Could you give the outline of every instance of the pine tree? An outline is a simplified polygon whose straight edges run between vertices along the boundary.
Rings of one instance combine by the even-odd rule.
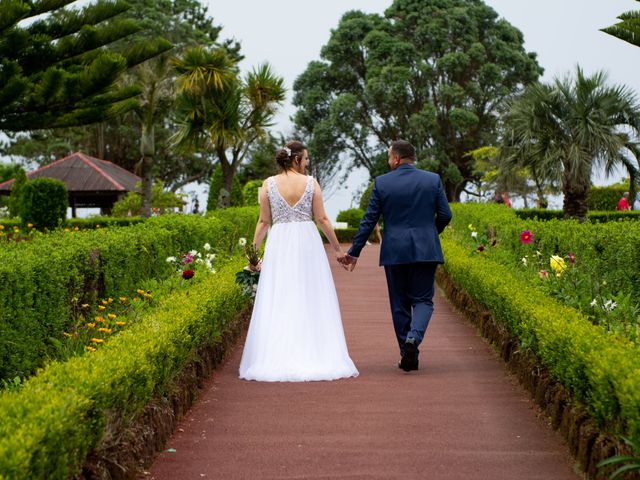
[[[13,182],[9,202],[9,211],[11,217],[22,217],[22,191],[24,186],[29,181],[23,168],[18,168],[15,177],[15,181]]]
[[[0,0],[2,15],[0,19],[0,131],[20,131],[89,124],[113,117],[127,111],[136,105],[135,97],[141,90],[136,86],[117,87],[115,83],[124,71],[171,48],[171,43],[161,38],[127,43],[121,41],[142,29],[137,22],[122,15],[131,7],[122,0],[102,0],[82,8],[68,7],[74,0],[42,0],[38,1]],[[117,52],[103,48],[119,40],[123,48]]]

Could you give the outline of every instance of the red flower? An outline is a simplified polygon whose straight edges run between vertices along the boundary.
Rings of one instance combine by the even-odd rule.
[[[520,237],[520,242],[524,245],[529,244],[533,241],[533,235],[529,230],[525,230],[521,232]]]
[[[476,250],[478,252],[483,252],[485,249],[484,245],[480,244],[480,246],[479,244]]]
[[[573,253],[571,252],[568,253],[569,262],[572,264],[576,263],[575,262],[575,257]]]
[[[195,274],[195,273],[193,270],[189,269],[182,271],[182,277],[187,280],[192,278]]]

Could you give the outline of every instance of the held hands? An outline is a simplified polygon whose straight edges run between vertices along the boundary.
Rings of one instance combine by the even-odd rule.
[[[337,256],[337,259],[344,269],[350,271],[350,272],[354,270],[357,264],[358,258],[345,253],[340,252]]]

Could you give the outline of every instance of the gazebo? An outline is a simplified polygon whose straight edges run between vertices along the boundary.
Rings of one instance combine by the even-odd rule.
[[[61,181],[65,184],[69,194],[69,204],[72,210],[72,216],[76,218],[76,208],[100,208],[102,213],[109,213],[114,203],[123,197],[129,191],[137,190],[136,183],[141,181],[141,178],[117,165],[108,161],[95,158],[80,152],[79,151],[26,174],[29,180],[44,177],[53,178]],[[0,183],[0,195],[9,195],[14,179]]]

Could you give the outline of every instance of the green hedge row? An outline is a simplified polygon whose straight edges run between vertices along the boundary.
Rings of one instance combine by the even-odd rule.
[[[154,395],[163,392],[183,366],[193,359],[197,349],[214,343],[223,335],[229,323],[248,303],[235,282],[235,274],[244,264],[244,259],[237,258],[217,273],[192,286],[187,292],[176,293],[130,328],[113,338],[96,352],[77,357],[63,363],[55,362],[27,382],[22,389],[0,394],[0,479],[68,478],[79,473],[88,453],[99,445],[109,419],[114,413],[123,419],[141,411]]]
[[[357,228],[347,228],[345,229],[335,229],[336,236],[339,242],[343,244],[351,244],[354,237],[358,230]],[[378,241],[374,230],[369,239],[370,242],[377,243]],[[322,235],[323,242],[327,243],[328,241],[322,232],[320,231],[321,237]]]
[[[630,295],[635,302],[640,302],[640,242],[640,222],[580,223],[574,220],[555,220],[543,221],[518,218],[513,210],[500,205],[484,204],[453,204],[452,233],[460,238],[469,235],[468,225],[472,224],[479,233],[495,235],[497,247],[491,252],[505,264],[518,265],[523,254],[520,235],[523,230],[530,230],[533,235],[532,251],[539,250],[549,254],[564,256],[571,252],[582,265],[587,265],[592,275],[621,292]]]
[[[208,217],[177,215],[160,216],[127,228],[114,228],[75,232],[60,231],[34,238],[31,242],[12,243],[0,250],[0,379],[29,376],[55,352],[54,344],[72,324],[74,304],[94,304],[97,298],[130,294],[138,288],[141,281],[153,278],[161,279],[173,273],[173,267],[166,262],[166,258],[194,249],[200,250],[205,243],[210,243],[216,253],[234,252],[239,236],[248,236],[253,230],[258,213],[256,208],[244,207],[222,211]]]
[[[128,217],[124,218],[110,217],[93,217],[89,218],[78,218],[66,219],[65,226],[70,229],[77,227],[80,229],[92,229],[116,226],[128,226],[144,222],[146,220],[141,217]],[[16,226],[24,230],[20,219],[0,219],[0,225],[4,226],[6,230],[11,230]]]
[[[502,324],[520,340],[521,347],[530,349],[538,356],[554,377],[563,384],[574,397],[582,402],[596,419],[605,427],[636,440],[640,440],[640,376],[637,369],[640,364],[640,351],[630,343],[609,335],[591,323],[576,310],[559,304],[531,285],[514,275],[511,269],[481,256],[470,255],[467,248],[460,245],[447,234],[442,239],[446,261],[444,268],[455,284],[461,288],[477,302],[491,311],[496,321]]]
[[[588,209],[596,211],[609,211],[607,210],[615,211],[618,202],[625,192],[629,191],[629,187],[619,186],[606,186],[604,187],[591,187],[588,200]]]
[[[599,223],[623,220],[640,220],[640,211],[589,211],[587,217],[590,222],[595,223]],[[524,209],[520,210],[515,210],[515,214],[522,219],[527,219],[550,220],[555,219],[562,220],[564,216],[563,212],[559,210],[535,209]]]

